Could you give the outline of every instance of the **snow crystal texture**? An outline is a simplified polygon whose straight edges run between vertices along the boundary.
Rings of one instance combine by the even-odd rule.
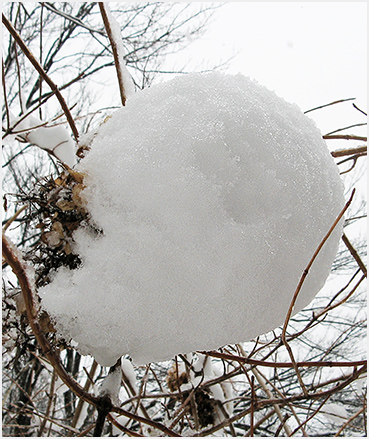
[[[179,353],[213,349],[227,344],[247,341],[282,324],[299,280],[312,255],[344,205],[343,188],[337,168],[316,125],[294,105],[289,104],[264,87],[241,75],[234,76],[213,73],[185,75],[137,93],[98,130],[87,156],[75,169],[87,174],[84,196],[94,221],[103,229],[103,235],[97,238],[82,228],[75,233],[76,250],[81,256],[84,264],[77,271],[59,270],[52,282],[41,291],[43,305],[54,318],[61,333],[77,342],[81,353],[93,355],[101,365],[112,365],[121,355],[129,354],[137,364],[169,359]],[[339,226],[327,242],[306,279],[294,311],[299,311],[310,302],[324,284],[336,253],[341,231]]]

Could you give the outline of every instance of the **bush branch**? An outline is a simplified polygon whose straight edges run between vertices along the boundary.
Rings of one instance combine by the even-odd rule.
[[[44,70],[40,63],[36,59],[32,53],[22,39],[9,20],[2,13],[2,21],[14,39],[20,47],[22,51],[29,60],[40,75],[42,79],[46,82],[54,93],[58,100],[63,110],[72,131],[76,141],[78,142],[79,134],[74,122],[74,120],[70,112],[69,108],[59,90],[57,86],[51,79]]]

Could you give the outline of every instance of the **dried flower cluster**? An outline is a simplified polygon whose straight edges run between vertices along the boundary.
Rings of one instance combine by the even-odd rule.
[[[24,219],[36,221],[35,227],[41,230],[40,238],[31,250],[27,253],[26,258],[32,262],[36,271],[36,283],[38,287],[49,283],[51,273],[61,266],[65,266],[72,270],[78,268],[82,262],[73,249],[73,232],[81,226],[87,227],[95,233],[101,233],[93,224],[84,203],[81,193],[84,188],[83,175],[67,167],[57,178],[49,177],[39,182],[31,194],[21,196],[30,206],[28,216]]]

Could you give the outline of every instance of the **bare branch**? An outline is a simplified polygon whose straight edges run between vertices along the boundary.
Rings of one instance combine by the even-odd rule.
[[[306,114],[313,111],[324,108],[329,106],[334,105],[338,103],[346,102],[351,100],[355,100],[357,98],[346,98],[348,99],[343,99],[331,102],[332,103],[325,104],[308,110],[303,113]]]
[[[68,106],[55,83],[54,83],[46,73],[43,68],[39,63],[25,44],[22,39],[18,33],[12,25],[7,19],[3,13],[2,15],[2,20],[7,29],[14,39],[19,45],[24,53],[41,76],[50,87],[55,94],[65,114],[72,131],[77,142],[78,142],[79,134]]]
[[[339,157],[349,155],[361,154],[365,154],[367,151],[367,147],[365,146],[361,146],[361,147],[339,150],[331,152],[332,157]]]

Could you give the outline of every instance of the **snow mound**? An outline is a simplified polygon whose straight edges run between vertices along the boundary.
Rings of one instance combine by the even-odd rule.
[[[343,188],[337,168],[316,125],[294,105],[289,104],[264,87],[241,75],[234,76],[213,73],[186,75],[137,93],[98,130],[87,156],[75,169],[87,174],[84,196],[94,221],[103,229],[103,236],[93,236],[84,228],[75,232],[76,248],[84,264],[76,271],[59,270],[50,284],[41,290],[43,306],[55,318],[60,334],[76,341],[82,353],[93,355],[101,365],[112,365],[122,354],[129,354],[137,364],[169,359],[178,353],[214,349],[226,344],[247,341],[282,324],[299,280],[312,255],[344,205]],[[341,231],[341,224],[327,242],[308,275],[295,307],[296,313],[309,303],[324,284],[336,253]]]

